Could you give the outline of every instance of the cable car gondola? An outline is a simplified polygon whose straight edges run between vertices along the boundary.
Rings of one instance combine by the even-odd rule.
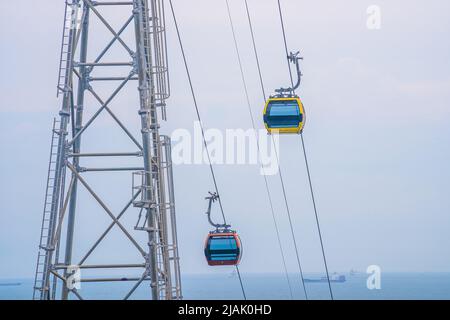
[[[241,243],[240,239],[238,235],[235,231],[223,232],[211,232],[208,236],[206,240],[205,247],[205,255],[208,265],[212,266],[227,265],[238,265],[240,261],[241,255]]]
[[[269,133],[294,133],[296,134],[301,133],[304,125],[304,112],[303,105],[299,97],[294,96],[292,97],[272,97],[268,99],[264,109],[264,123]]]
[[[300,85],[302,75],[300,70],[299,61],[301,58],[298,51],[296,54],[292,53],[288,56],[288,60],[296,65],[298,79],[296,84],[289,88],[282,88],[275,90],[276,94],[272,96],[270,96],[265,105],[263,115],[264,124],[269,134],[275,133],[286,134],[292,133],[295,134],[299,134],[303,131],[305,116],[303,104],[299,97],[294,92]]]
[[[212,203],[219,199],[218,193],[210,193],[210,196],[206,198],[209,202],[207,214],[209,223],[216,228],[212,231],[210,231],[206,239],[204,251],[205,257],[209,266],[223,266],[238,265],[241,259],[242,253],[242,245],[239,236],[236,231],[230,230],[231,226],[224,221],[224,224],[216,224],[211,219],[211,209]]]

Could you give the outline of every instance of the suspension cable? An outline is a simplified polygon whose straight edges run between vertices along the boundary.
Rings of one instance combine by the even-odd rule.
[[[289,222],[291,234],[293,240],[296,256],[298,266],[302,285],[306,300],[308,300],[308,295],[306,289],[300,258],[299,252],[294,230],[291,216],[290,209],[287,198],[286,190],[277,152],[273,136],[271,136],[272,143],[274,148],[277,162],[279,175],[285,204]],[[259,57],[254,34],[253,27],[248,4],[247,0],[245,0],[245,5],[248,21],[252,39],[253,48],[259,76],[262,93],[265,102],[266,100],[266,96],[263,78],[259,60]]]
[[[256,137],[256,126],[253,113],[251,106],[248,90],[247,84],[244,73],[243,68],[240,52],[237,40],[236,35],[235,29],[228,0],[225,0],[226,5],[231,29],[238,63],[240,71],[240,74],[248,108],[249,113],[253,129],[255,133],[255,139]],[[259,163],[263,174],[264,180],[272,217],[281,256],[286,279],[289,289],[291,299],[293,299],[293,293],[291,284],[288,273],[284,251],[282,246],[280,234],[277,221],[275,215],[274,207],[272,198],[266,174],[265,173],[265,169],[262,163]],[[256,139],[256,143],[258,154],[260,154],[260,145],[258,139]]]
[[[266,101],[266,95],[265,88],[260,65],[259,56],[257,50],[257,48],[254,34],[252,21],[251,18],[248,5],[247,0],[245,0],[245,4],[247,17],[250,31],[251,33],[252,42],[254,54],[256,61],[258,72],[260,83],[261,88],[264,101]]]
[[[277,0],[279,14],[282,31],[283,38],[284,42],[285,51],[286,53],[286,57],[288,57],[289,53],[288,49],[286,33],[285,34],[285,29],[284,20],[282,12],[280,0]],[[289,72],[290,79],[292,87],[293,89],[293,82],[294,84],[293,77],[293,76],[289,61],[290,60],[286,59]]]
[[[303,132],[299,135],[301,135],[301,143],[305,162],[308,179],[310,191],[311,196],[315,215],[316,224],[320,241],[322,254],[327,278],[328,286],[330,294],[331,299],[334,300],[333,292],[332,290],[327,261],[325,252],[321,230],[318,214],[313,186],[310,171],[304,139]],[[277,0],[280,20],[286,55],[286,57],[289,55],[284,20],[280,0]],[[288,60],[287,61],[290,78],[292,86],[293,88],[293,77],[291,67]],[[294,92],[295,95],[295,89]]]
[[[217,182],[208,147],[207,141],[205,135],[204,129],[199,110],[195,93],[191,77],[183,44],[173,4],[172,0],[168,0],[170,5],[179,44],[181,51],[184,64],[189,83],[190,89],[194,104],[195,109],[201,130],[203,141],[209,164],[210,170],[214,184],[215,190],[218,195],[220,195]],[[235,265],[238,276],[242,293],[245,301],[247,300],[246,295],[241,276],[238,265]],[[224,222],[224,224],[227,224],[225,215],[220,196],[218,199],[220,208]]]

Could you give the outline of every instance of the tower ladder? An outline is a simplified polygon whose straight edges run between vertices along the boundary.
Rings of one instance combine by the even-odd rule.
[[[53,122],[51,142],[46,188],[43,213],[39,246],[36,268],[34,284],[33,299],[40,299],[44,290],[45,272],[45,260],[48,249],[50,246],[52,239],[50,239],[49,233],[51,222],[51,209],[53,202],[55,169],[57,157],[58,138],[59,132],[57,128],[60,122],[55,118]]]
[[[64,22],[62,36],[59,67],[57,89],[57,97],[66,90],[65,83],[66,85],[67,70],[68,72],[67,64],[72,58],[70,46],[71,46],[69,32],[70,34],[70,29],[76,27],[76,23],[78,23],[78,13],[79,5],[75,1],[71,0],[66,0],[65,5]]]

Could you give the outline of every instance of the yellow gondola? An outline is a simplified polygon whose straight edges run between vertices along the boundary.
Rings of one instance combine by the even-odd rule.
[[[266,102],[263,113],[263,118],[265,126],[269,134],[277,133],[282,134],[300,134],[303,130],[305,119],[305,114],[303,104],[299,97],[295,95],[295,91],[300,85],[302,74],[300,70],[299,61],[303,58],[299,56],[299,52],[293,53],[291,52],[288,57],[288,61],[295,64],[298,78],[296,83],[289,88],[282,88],[275,90],[276,95],[270,97]]]
[[[264,123],[267,130],[270,134],[274,133],[289,134],[289,133],[298,134],[302,132],[304,125],[304,108],[300,98],[294,96],[294,97],[272,97],[267,100],[264,110]]]

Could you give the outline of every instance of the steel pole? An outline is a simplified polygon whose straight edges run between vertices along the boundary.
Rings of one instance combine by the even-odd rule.
[[[151,60],[148,56],[150,53],[150,40],[146,26],[148,26],[148,20],[146,0],[134,0],[134,11],[136,46],[136,61],[138,70],[139,84],[140,105],[139,114],[141,118],[141,130],[143,142],[143,155],[145,175],[143,190],[144,201],[146,204],[146,210],[148,225],[148,236],[149,256],[147,257],[148,265],[148,269],[151,279],[151,284],[152,300],[159,300],[159,283],[157,253],[156,224],[156,208],[155,193],[153,189],[157,184],[153,184],[154,170],[152,163],[153,156],[152,149],[157,134],[157,128],[158,124],[155,115],[156,111],[154,106],[152,94],[153,88],[153,80],[149,76],[151,72]]]
[[[69,210],[67,220],[67,230],[65,254],[65,265],[72,265],[73,238],[74,234],[76,208],[77,198],[78,180],[75,174],[72,174],[72,179],[74,179],[74,184],[70,196]],[[82,126],[84,103],[84,97],[88,84],[88,80],[89,72],[86,66],[82,65],[80,69],[81,78],[79,79],[77,97],[75,127],[74,131],[75,135],[81,130]],[[85,3],[83,7],[85,17],[81,27],[82,29],[80,48],[80,62],[86,62],[87,55],[89,28],[89,8]],[[75,139],[73,146],[73,153],[79,153],[81,146],[81,135]],[[69,291],[65,282],[64,281],[62,289],[62,300],[68,300]],[[78,170],[79,164],[79,158],[77,157],[73,159],[73,166]],[[64,278],[67,278],[69,275],[65,269]]]

